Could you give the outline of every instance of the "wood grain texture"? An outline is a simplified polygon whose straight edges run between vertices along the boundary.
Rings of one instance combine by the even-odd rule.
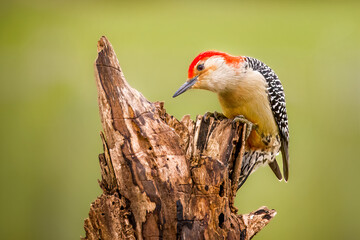
[[[103,36],[98,43],[98,57],[95,64],[95,73],[98,90],[99,110],[104,133],[101,135],[105,152],[99,155],[102,179],[99,183],[104,193],[91,204],[89,216],[85,221],[86,239],[250,239],[259,231],[275,216],[276,212],[263,207],[249,214],[237,215],[233,205],[236,192],[232,186],[237,186],[237,181],[233,180],[233,166],[240,167],[237,159],[241,159],[242,133],[242,126],[238,124],[234,125],[231,120],[225,119],[220,121],[210,117],[197,116],[194,122],[188,115],[179,120],[166,113],[163,102],[150,103],[145,97],[126,82],[115,53],[109,41]]]

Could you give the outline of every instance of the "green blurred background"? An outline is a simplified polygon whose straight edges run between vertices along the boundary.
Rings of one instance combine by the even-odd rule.
[[[122,2],[95,1],[14,1],[0,4],[0,67],[1,77],[0,100],[1,118],[0,122],[1,140],[0,185],[1,189],[0,212],[1,217],[0,230],[1,239],[77,239],[84,235],[83,224],[91,203],[101,192],[96,180],[101,177],[97,157],[102,150],[99,134],[101,127],[98,111],[93,64],[97,55],[96,48],[97,40],[103,35],[107,36],[116,50],[118,58],[129,83],[140,91],[151,101],[164,101],[168,112],[179,118],[185,114],[191,114],[192,118],[207,111],[221,110],[215,95],[205,91],[190,91],[174,100],[170,97],[186,79],[188,65],[199,52],[209,49],[221,50],[236,55],[252,56],[260,59],[272,67],[282,80],[286,93],[291,135],[290,149],[291,168],[289,184],[279,183],[268,168],[261,168],[251,176],[237,198],[237,206],[243,214],[264,205],[277,209],[278,215],[258,235],[255,239],[359,239],[360,189],[358,146],[360,142],[360,3],[339,1],[302,1],[289,3],[285,1],[153,1]]]

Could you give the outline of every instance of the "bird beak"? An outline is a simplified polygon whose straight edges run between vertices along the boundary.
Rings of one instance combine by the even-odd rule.
[[[186,82],[177,90],[173,96],[173,98],[177,97],[178,96],[186,91],[192,87],[197,81],[199,76],[195,76],[195,77],[191,79]]]

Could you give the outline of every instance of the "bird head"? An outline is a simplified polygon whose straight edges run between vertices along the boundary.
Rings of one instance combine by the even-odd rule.
[[[188,74],[188,79],[178,90],[173,96],[173,98],[183,93],[189,89],[203,89],[212,91],[218,93],[232,87],[232,82],[239,78],[244,71],[245,67],[245,62],[243,57],[233,56],[223,52],[215,51],[206,51],[199,54],[192,62],[189,67]]]

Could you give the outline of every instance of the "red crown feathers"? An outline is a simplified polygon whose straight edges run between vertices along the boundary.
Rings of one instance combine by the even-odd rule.
[[[232,64],[234,65],[244,61],[244,58],[240,56],[233,56],[223,52],[215,51],[209,50],[211,51],[206,51],[199,54],[192,62],[189,67],[188,73],[188,77],[189,79],[194,77],[194,69],[198,62],[202,60],[205,60],[211,57],[216,56],[223,57],[227,64]]]

